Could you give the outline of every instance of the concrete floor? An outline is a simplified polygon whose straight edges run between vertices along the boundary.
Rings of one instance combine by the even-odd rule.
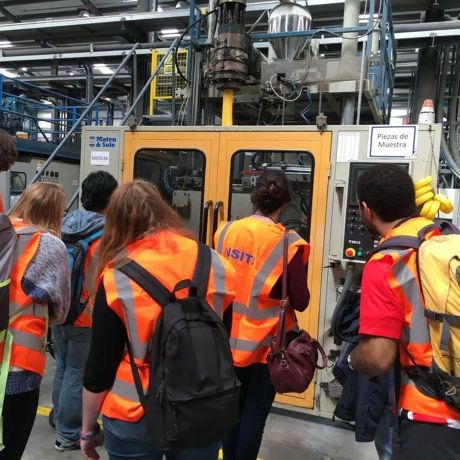
[[[263,441],[259,456],[259,460],[378,460],[373,444],[359,444],[354,441],[354,433],[328,424],[294,418],[274,412],[268,418]],[[48,423],[48,417],[38,414],[35,423],[23,460],[59,460],[78,459],[82,458],[78,451],[74,452],[59,453],[54,450],[54,432]],[[49,357],[47,372],[41,387],[40,406],[51,408],[51,397],[52,381],[54,370],[54,361]],[[102,460],[109,458],[102,447],[99,451]]]

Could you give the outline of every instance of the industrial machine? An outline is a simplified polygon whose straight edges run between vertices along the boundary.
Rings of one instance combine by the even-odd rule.
[[[312,244],[308,269],[308,284],[311,294],[310,307],[298,316],[300,326],[319,339],[329,356],[330,366],[317,373],[316,380],[303,394],[278,395],[277,402],[330,418],[341,390],[330,371],[340,351],[330,332],[333,311],[347,289],[358,291],[364,262],[379,240],[379,235],[369,235],[361,222],[356,194],[357,178],[367,168],[380,163],[396,163],[417,180],[429,175],[437,179],[442,127],[436,124],[387,126],[391,110],[395,56],[390,0],[382,0],[376,12],[374,2],[369,2],[367,25],[359,26],[360,1],[345,1],[343,29],[312,29],[312,17],[307,7],[292,0],[285,0],[263,13],[253,27],[268,13],[268,30],[263,34],[246,31],[245,18],[251,5],[247,6],[245,0],[211,0],[207,12],[192,10],[189,25],[176,44],[161,52],[166,66],[152,86],[157,89],[166,73],[170,79],[163,83],[171,100],[171,119],[164,113],[157,119],[171,121],[172,127],[137,126],[140,121],[129,117],[135,105],[127,112],[120,127],[85,126],[81,136],[80,182],[92,171],[107,170],[122,183],[140,177],[155,184],[165,199],[177,212],[186,226],[203,243],[213,245],[213,236],[220,222],[245,217],[252,213],[250,195],[258,177],[266,168],[285,171],[290,184],[293,201],[280,217],[284,225],[295,230]],[[42,177],[64,183],[71,195],[78,185],[75,165],[65,165],[66,175],[53,162],[50,171]],[[337,36],[342,50],[326,58],[320,54],[318,41],[323,34]],[[19,161],[10,174],[11,196],[19,193],[28,180],[23,176],[25,165]],[[181,97],[175,82],[183,72],[184,95],[177,121],[175,115],[176,96]],[[190,39],[188,48],[179,61],[177,50],[184,45],[181,41],[188,31]],[[208,24],[207,38],[200,37],[199,25],[206,17]],[[456,207],[453,220],[458,219],[460,195],[453,191]],[[32,161],[29,176],[39,166]],[[194,126],[177,126],[185,119]],[[263,40],[263,53],[255,45]],[[159,67],[152,66],[152,79]],[[1,193],[8,194],[8,186],[4,185]]]
[[[2,197],[5,209],[11,208],[30,181],[42,167],[44,163],[45,159],[31,155],[25,155],[20,157],[13,165],[10,171],[0,173],[0,193]],[[63,186],[66,194],[67,200],[71,199],[75,192],[79,187],[79,179],[80,169],[79,165],[74,162],[66,162],[61,160],[57,160],[52,162],[50,167],[44,173],[40,180],[47,182],[59,183]]]
[[[143,178],[156,184],[165,198],[183,219],[184,223],[201,241],[211,244],[213,235],[220,221],[240,218],[251,214],[250,193],[259,174],[266,168],[282,169],[287,174],[294,200],[280,218],[285,225],[295,229],[311,243],[312,250],[308,267],[308,283],[311,293],[310,307],[299,316],[300,325],[319,339],[329,354],[331,366],[317,374],[316,384],[310,386],[303,395],[280,395],[277,402],[306,409],[315,414],[330,417],[335,405],[333,380],[331,369],[338,352],[329,332],[331,317],[345,281],[352,277],[357,290],[361,270],[367,254],[378,241],[365,232],[360,221],[355,189],[357,177],[366,168],[378,163],[387,162],[401,164],[416,180],[428,175],[436,176],[441,132],[441,125],[377,126],[343,126],[330,126],[322,132],[313,127],[174,127],[139,127],[133,130],[126,127],[84,127],[82,142],[81,179],[94,170],[106,169],[121,181]],[[401,140],[399,150],[390,143],[382,143],[382,136],[396,137]]]

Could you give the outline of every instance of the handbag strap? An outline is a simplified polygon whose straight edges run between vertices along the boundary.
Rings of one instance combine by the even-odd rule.
[[[276,348],[280,351],[285,351],[286,345],[286,334],[285,327],[286,311],[289,306],[289,301],[287,285],[288,277],[287,273],[288,263],[289,230],[285,229],[283,240],[283,248],[282,281],[282,292],[280,304],[280,312],[278,326],[277,331],[275,337],[275,344]]]

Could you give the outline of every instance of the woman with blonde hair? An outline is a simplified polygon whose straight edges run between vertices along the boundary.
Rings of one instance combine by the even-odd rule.
[[[146,418],[136,390],[128,353],[126,349],[128,337],[133,351],[133,359],[144,388],[148,388],[150,344],[161,314],[161,307],[149,294],[117,268],[129,258],[137,263],[171,292],[180,281],[192,279],[198,256],[198,243],[186,235],[180,219],[162,198],[156,187],[146,181],[136,180],[118,188],[113,194],[106,212],[106,221],[104,234],[101,240],[97,287],[93,316],[93,334],[85,375],[83,395],[83,419],[80,443],[84,459],[99,459],[95,447],[103,442],[97,426],[97,418],[102,408],[105,442],[110,460],[133,458],[140,460],[161,460],[165,454],[168,460],[217,460],[219,443],[185,450],[164,452],[158,442],[148,435]],[[234,273],[229,263],[211,249],[211,265],[206,296],[208,304],[225,320],[231,318],[230,304],[234,296]],[[187,297],[186,288],[176,293],[177,297]]]
[[[45,368],[45,343],[48,324],[58,324],[65,320],[70,298],[70,269],[68,264],[66,248],[59,238],[61,221],[64,213],[65,197],[63,187],[57,184],[41,182],[31,185],[24,191],[11,215],[11,223],[17,237],[13,252],[13,260],[9,293],[9,331],[12,336],[11,353],[3,409],[3,442],[5,447],[0,453],[0,460],[19,460],[23,453],[35,420],[39,396],[39,389]],[[2,343],[0,354],[5,360],[5,347]]]

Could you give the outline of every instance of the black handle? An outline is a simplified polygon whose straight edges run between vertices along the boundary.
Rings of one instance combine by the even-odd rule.
[[[214,207],[213,222],[212,232],[213,238],[215,233],[217,231],[217,227],[220,221],[224,220],[224,205],[223,201],[217,201]],[[214,249],[214,242],[212,246]]]
[[[204,244],[208,243],[207,242],[207,233],[209,217],[209,211],[213,204],[213,200],[209,200],[204,203],[202,218],[200,236],[200,242]]]

